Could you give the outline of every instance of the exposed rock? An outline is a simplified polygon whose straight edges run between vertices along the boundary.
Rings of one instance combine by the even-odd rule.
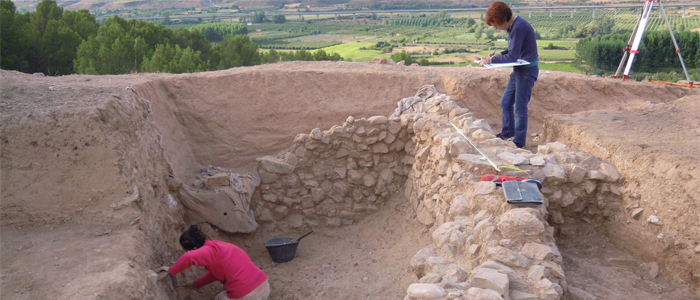
[[[423,224],[427,226],[432,226],[430,225],[434,224],[435,220],[430,213],[425,207],[419,208],[419,209],[417,213],[417,220]]]
[[[597,157],[591,155],[582,161],[579,165],[583,167],[584,168],[591,170],[597,169],[601,162],[600,161]]]
[[[571,169],[569,173],[569,181],[576,184],[580,183],[584,178],[587,173],[587,170],[576,165],[572,165]]]
[[[660,218],[653,214],[648,217],[647,222],[651,223],[652,224],[659,225],[659,226],[663,225],[663,223]]]
[[[436,255],[435,249],[431,248],[425,248],[418,251],[413,257],[409,263],[413,271],[417,276],[419,278],[423,277],[426,274],[425,269],[426,260],[428,257],[432,257]]]
[[[382,125],[387,123],[388,122],[388,118],[385,116],[377,115],[379,116],[374,116],[367,119],[367,121],[370,125],[374,125],[374,126],[378,125]]]
[[[509,267],[494,261],[486,261],[479,266],[479,268],[487,268],[495,270],[499,272],[507,275],[509,280],[511,289],[528,289],[529,287],[528,283],[519,275],[516,271]]]
[[[450,268],[443,276],[444,279],[448,279],[454,282],[459,283],[464,282],[468,279],[469,275],[469,274],[460,268],[456,267],[454,268]]]
[[[492,290],[498,293],[502,297],[508,297],[510,289],[508,276],[497,271],[492,269],[484,268],[477,268],[472,271],[471,283],[473,287]]]
[[[459,216],[467,215],[471,211],[471,207],[468,200],[466,196],[462,194],[458,194],[453,200],[449,210],[448,213],[449,215],[454,217]]]
[[[593,180],[596,180],[603,181],[608,177],[603,173],[595,170],[591,170],[587,173],[587,177]]]
[[[510,164],[515,165],[520,165],[529,164],[529,160],[525,157],[511,152],[502,152],[497,155],[498,159],[499,158]]]
[[[537,300],[540,298],[536,295],[531,294],[524,292],[515,290],[510,293],[510,299],[513,300]]]
[[[446,259],[442,257],[434,256],[426,258],[425,270],[427,273],[431,273],[444,274],[448,269],[450,265],[450,262]]]
[[[483,195],[490,194],[496,191],[497,186],[496,186],[495,182],[487,181],[478,181],[474,186],[474,195]]]
[[[448,242],[452,233],[460,229],[461,225],[456,222],[448,222],[443,224],[439,227],[432,233],[432,237],[437,246],[440,247]]]
[[[280,174],[288,174],[294,172],[295,166],[286,163],[281,159],[275,157],[269,156],[264,156],[256,159],[264,170],[271,173]]]
[[[478,142],[494,138],[494,135],[490,132],[484,130],[480,128],[471,133],[471,137],[473,140]]]
[[[409,297],[412,297],[418,299],[436,299],[445,297],[446,293],[444,289],[436,284],[419,283],[415,283],[410,285],[407,289],[407,293]]]
[[[543,156],[539,155],[537,155],[529,159],[532,166],[543,166],[547,163],[546,162]]]
[[[230,182],[229,183],[230,178],[230,174],[225,172],[222,172],[215,174],[204,179],[204,185],[207,189],[211,189],[216,188],[222,186],[228,186]]]
[[[659,273],[659,267],[657,263],[655,262],[651,262],[646,264],[645,265],[645,269],[651,277],[652,278],[654,278],[658,277]]]
[[[631,211],[631,215],[633,219],[637,220],[639,219],[641,215],[644,210],[645,209],[640,208],[636,208]]]
[[[521,250],[522,253],[529,258],[542,261],[549,260],[561,261],[561,256],[560,252],[556,249],[549,246],[537,243],[526,243]]]
[[[519,252],[515,251],[499,246],[495,247],[487,247],[487,252],[488,258],[504,264],[510,267],[516,267],[527,268],[530,264],[530,260]]]
[[[612,165],[607,163],[602,163],[600,167],[600,171],[604,174],[605,174],[608,181],[615,182],[619,180],[621,176],[620,175],[616,168]]]
[[[473,297],[474,298],[469,298],[467,299],[484,300],[503,300],[504,298],[496,292],[492,290],[487,289],[483,289],[475,287],[472,287],[467,290],[467,294]]]
[[[429,273],[419,279],[419,282],[422,283],[428,283],[437,284],[441,282],[443,278],[442,277],[440,274],[433,273]]]
[[[534,265],[529,268],[527,275],[530,280],[536,282],[549,276],[549,272],[544,266],[540,265]]]
[[[539,288],[539,292],[541,300],[559,300],[563,293],[563,289],[557,284],[552,282],[547,279],[541,279],[537,284]]]
[[[555,185],[558,185],[562,183],[566,180],[566,172],[562,168],[557,165],[550,163],[546,163],[542,170],[545,180],[551,181],[550,182]]]
[[[558,142],[553,142],[546,144],[554,151],[561,152],[569,150],[569,147],[566,145],[562,143],[557,141]]]
[[[534,215],[530,212],[531,208],[519,208],[517,209],[512,209],[503,214],[498,224],[497,225],[504,237],[514,239],[523,236],[528,236],[537,235],[544,232],[544,224]]]

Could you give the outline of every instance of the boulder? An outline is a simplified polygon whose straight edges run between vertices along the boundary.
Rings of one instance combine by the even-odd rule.
[[[216,174],[215,174],[204,179],[204,186],[208,189],[219,188],[217,187],[224,186],[228,186],[230,183],[230,178],[231,174],[225,172],[221,172]]]
[[[435,257],[436,253],[435,249],[431,248],[425,248],[418,251],[413,257],[409,263],[413,271],[417,276],[419,278],[423,277],[426,274],[425,269],[426,259],[429,257]]]
[[[492,269],[484,268],[477,268],[472,271],[471,285],[478,288],[492,290],[498,293],[500,296],[504,298],[508,297],[510,290],[509,285],[509,281],[508,276],[497,271]]]
[[[467,299],[482,300],[503,300],[504,298],[496,292],[492,290],[487,289],[483,289],[475,287],[472,287],[467,290],[467,294],[471,296],[472,297]]]
[[[532,214],[530,208],[520,208],[516,209],[512,209],[503,214],[497,225],[499,230],[505,238],[514,239],[524,236],[534,236],[544,232],[544,224],[536,216]]]
[[[407,296],[417,299],[435,299],[442,298],[446,296],[445,290],[441,287],[435,284],[421,283],[412,283],[407,289]]]
[[[264,156],[256,159],[263,170],[276,174],[288,174],[294,172],[295,166],[286,163],[281,159],[275,157],[269,156]]]

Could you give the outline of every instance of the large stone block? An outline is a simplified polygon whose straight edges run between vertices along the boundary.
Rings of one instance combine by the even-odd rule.
[[[502,152],[497,155],[497,157],[508,163],[512,165],[522,165],[529,164],[529,159],[522,155],[517,154],[510,152]]]
[[[445,298],[446,294],[445,290],[441,287],[435,284],[421,283],[412,283],[407,289],[407,296],[417,299],[436,299]]]
[[[471,287],[467,290],[467,294],[471,296],[471,298],[467,298],[467,299],[484,300],[504,300],[504,298],[496,292],[492,290],[479,288],[477,287]]]
[[[271,173],[280,174],[288,174],[293,172],[296,166],[289,164],[285,163],[282,159],[270,156],[264,156],[256,159],[263,170],[267,171]]]
[[[437,246],[440,247],[444,245],[449,241],[450,237],[455,231],[459,231],[461,229],[461,225],[456,222],[446,222],[440,226],[432,233],[432,237]]]
[[[484,289],[492,290],[496,292],[505,299],[509,297],[510,289],[509,287],[510,283],[507,275],[501,273],[495,270],[486,268],[477,268],[472,271],[471,286]]]
[[[497,226],[499,230],[505,238],[516,239],[523,236],[534,236],[544,232],[544,224],[536,216],[532,214],[530,208],[520,208],[516,209],[512,209],[503,214]]]
[[[211,189],[216,188],[223,186],[228,186],[230,182],[230,174],[225,172],[222,172],[215,174],[204,179],[204,185],[207,189]]]
[[[570,182],[577,184],[581,182],[587,174],[587,170],[576,165],[572,165],[569,173],[569,177],[568,178]]]
[[[561,262],[561,254],[557,249],[550,246],[538,243],[527,243],[522,247],[521,251],[524,255],[532,259],[543,261],[548,260]]]
[[[519,252],[515,251],[499,246],[495,247],[487,247],[487,254],[490,260],[494,260],[503,264],[510,267],[514,267],[527,268],[532,263],[529,259]]]

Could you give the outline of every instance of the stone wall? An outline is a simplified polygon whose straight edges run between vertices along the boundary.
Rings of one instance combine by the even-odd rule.
[[[583,155],[558,142],[539,146],[537,153],[517,148],[513,143],[496,137],[485,120],[476,118],[469,110],[458,106],[450,96],[420,89],[424,92],[402,100],[401,104],[410,104],[410,108],[393,118],[379,116],[356,120],[351,117],[341,126],[335,126],[325,132],[315,128],[310,134],[299,134],[289,149],[276,157],[258,157],[258,166],[262,182],[256,215],[258,221],[277,230],[306,229],[322,225],[333,227],[349,225],[380,207],[392,195],[402,196],[414,210],[418,221],[429,227],[435,244],[418,252],[409,264],[419,281],[408,287],[406,299],[562,299],[568,288],[562,266],[562,257],[555,243],[553,223],[558,225],[583,221],[594,222],[620,212],[620,176],[615,168],[593,156]],[[527,172],[502,169],[500,174],[536,177],[543,183],[544,205],[532,207],[519,207],[506,204],[501,190],[492,182],[480,182],[481,175],[498,173],[461,134],[465,135],[499,166],[514,166]]]
[[[418,221],[429,227],[435,244],[418,252],[410,264],[419,281],[408,288],[407,299],[560,299],[568,289],[562,266],[562,257],[555,243],[554,234],[556,230],[550,223],[562,224],[583,219],[598,221],[620,210],[619,185],[620,176],[614,168],[594,157],[578,153],[560,143],[550,143],[539,147],[537,153],[517,148],[513,143],[496,138],[486,122],[475,118],[470,112],[457,106],[449,97],[432,97],[413,115],[416,147],[415,162],[406,182],[405,197],[415,209]],[[498,165],[515,166],[543,182],[544,205],[534,207],[519,207],[506,204],[502,191],[492,182],[479,182],[482,175],[497,172],[457,131],[447,119],[448,113],[456,127],[477,144],[481,151]],[[500,173],[522,176],[528,175],[505,169]]]
[[[364,214],[375,211],[392,195],[400,194],[407,175],[411,171],[412,158],[413,146],[412,135],[413,131],[412,120],[407,117],[397,118],[388,118],[384,116],[356,119],[350,116],[342,126],[334,126],[329,130],[322,131],[317,128],[306,134],[300,134],[295,138],[292,146],[276,157],[269,156],[258,158],[259,173],[261,178],[261,201],[257,201],[256,220],[271,229],[286,231],[290,229],[306,229],[321,226],[335,227],[352,224]]]

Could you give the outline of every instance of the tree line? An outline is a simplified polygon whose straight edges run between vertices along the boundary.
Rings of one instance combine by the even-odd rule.
[[[623,50],[630,38],[630,33],[623,34],[612,34],[580,39],[576,46],[576,54],[577,60],[589,66],[594,70],[600,70],[610,72],[615,72],[623,56]],[[652,32],[645,32],[637,54],[634,61],[632,71],[639,72],[657,72],[664,69],[682,67],[669,32],[665,31],[654,31]],[[687,31],[674,33],[687,68],[700,68],[700,33]]]
[[[309,56],[305,50],[282,55],[259,53],[258,46],[247,34],[247,28],[242,24],[224,23],[201,25],[190,30],[182,27],[172,30],[161,25],[134,19],[126,20],[117,16],[106,19],[101,26],[88,10],[69,11],[59,7],[54,0],[42,0],[34,12],[18,13],[12,0],[0,0],[0,42],[1,68],[31,73],[40,72],[49,75],[62,75],[74,73],[89,74],[123,74],[135,72],[165,72],[178,73],[225,69],[233,67],[248,66],[285,60],[343,60],[338,54],[315,53]]]

